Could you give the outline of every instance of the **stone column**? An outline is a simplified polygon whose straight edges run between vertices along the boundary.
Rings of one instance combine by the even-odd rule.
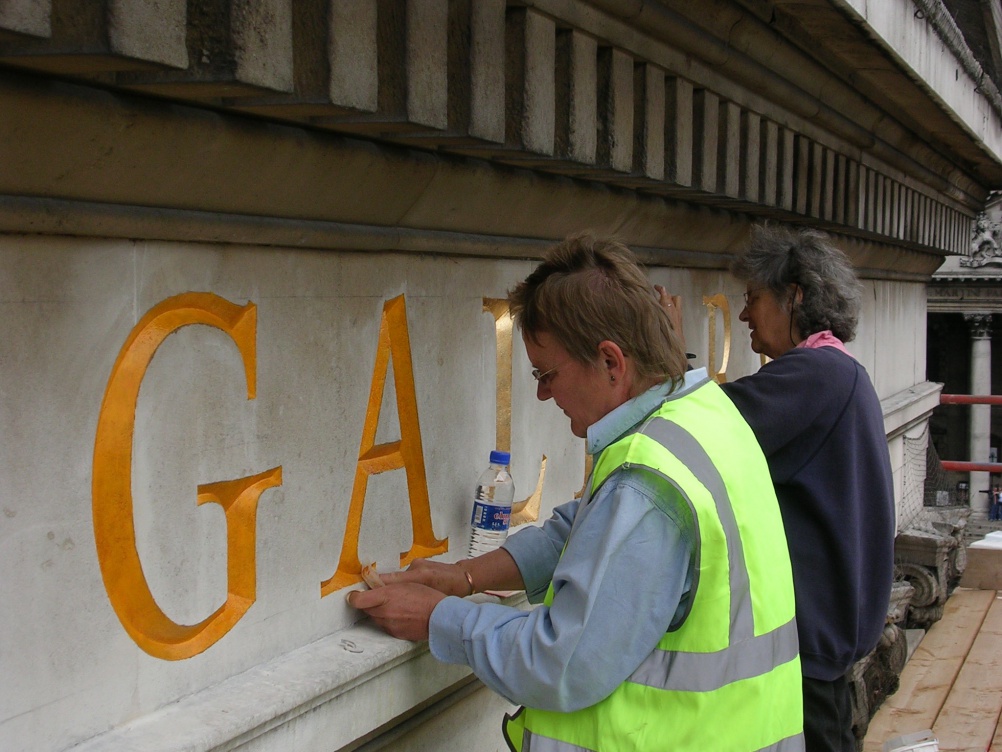
[[[963,314],[971,330],[971,339],[970,390],[972,395],[991,395],[991,352],[992,314]],[[990,447],[991,405],[972,405],[969,440],[970,460],[974,462],[988,462]],[[990,475],[986,472],[970,472],[970,504],[973,515],[986,519],[990,503]]]

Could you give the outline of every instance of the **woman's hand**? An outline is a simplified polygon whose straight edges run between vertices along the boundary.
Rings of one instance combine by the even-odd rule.
[[[655,285],[654,288],[658,297],[658,301],[662,308],[666,311],[673,328],[678,335],[684,346],[684,336],[682,326],[681,296],[674,295],[670,295],[664,287],[660,285]]]
[[[461,564],[436,562],[421,558],[414,561],[407,570],[379,575],[386,585],[397,584],[419,584],[435,590],[445,595],[452,595],[462,597],[472,594],[471,582]]]
[[[400,639],[419,641],[428,639],[430,616],[436,605],[447,596],[425,585],[410,583],[391,584],[371,590],[349,592],[347,599],[348,605],[364,611],[379,627],[392,636]]]

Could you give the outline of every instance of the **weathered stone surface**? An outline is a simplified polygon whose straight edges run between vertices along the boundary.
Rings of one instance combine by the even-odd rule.
[[[503,142],[505,134],[505,70],[497,62],[504,59],[505,41],[505,0],[471,0],[471,13],[469,131],[471,136],[493,142]]]
[[[718,184],[726,196],[736,197],[740,196],[740,174],[742,157],[741,148],[741,107],[736,103],[727,101],[721,109],[719,150],[718,155],[718,168],[720,172],[718,179]]]
[[[9,0],[0,7],[0,29],[40,37],[50,36],[51,31],[51,22],[52,0]]]
[[[406,56],[405,67],[407,79],[406,111],[407,119],[415,123],[443,130],[448,124],[447,105],[448,0],[407,0],[406,43]]]
[[[186,46],[187,17],[185,0],[110,0],[108,7],[108,34],[112,49],[126,56],[159,63],[177,68],[186,68],[189,62]],[[272,32],[267,23],[263,21],[267,33]]]
[[[259,95],[271,92],[291,92],[293,88],[292,31],[292,0],[264,0],[258,3],[237,2],[233,0],[213,0],[187,6],[186,45],[193,52],[188,56],[186,69],[182,71],[144,72],[122,72],[115,81],[126,88],[168,96],[202,100]]]
[[[600,105],[599,110],[598,131],[601,136],[598,140],[597,162],[618,172],[629,172],[633,166],[634,126],[634,79],[633,60],[620,50],[613,48],[604,48],[599,51],[597,86]]]
[[[779,158],[780,162],[780,175],[778,188],[779,196],[779,206],[789,211],[795,210],[795,146],[796,134],[789,129],[783,128],[780,132]]]
[[[703,191],[713,193],[718,190],[718,152],[720,141],[720,100],[714,93],[704,90],[696,90],[693,94],[693,143],[694,147],[693,162],[693,185]]]
[[[329,4],[329,96],[332,104],[367,112],[374,112],[378,105],[378,86],[377,3],[373,0],[344,0]]]
[[[886,92],[901,80],[893,60],[873,48],[857,28],[828,6],[777,5],[775,18],[744,18],[749,11],[722,0],[697,13],[682,2],[632,13],[610,0],[589,0],[577,4],[547,0],[508,9],[504,0],[409,0],[405,2],[264,0],[258,3],[217,0],[191,5],[180,0],[111,0],[105,5],[64,0],[53,9],[47,2],[13,1],[5,5],[8,36],[0,38],[0,60],[159,94],[430,149],[440,149],[687,198],[779,218],[808,217],[834,227],[888,235],[903,243],[962,247],[969,217],[962,205],[983,190],[951,155],[939,155],[929,144],[946,139],[953,123],[935,121],[916,139],[817,64],[783,43],[783,34],[814,34],[830,25],[824,40],[836,59],[864,65],[868,84]],[[917,180],[956,199],[942,233],[922,231],[935,207],[912,219],[919,203],[902,193]],[[645,87],[625,83],[639,71],[657,69],[666,73],[663,149],[651,138],[660,107],[645,107]],[[748,148],[749,130],[733,139],[735,117],[744,122],[751,114],[765,122],[758,151]],[[860,150],[869,154],[862,184],[847,174],[844,190],[838,160],[858,161]],[[906,113],[927,106],[922,90],[908,84]],[[900,9],[872,16],[882,25]],[[697,110],[690,112],[692,91],[700,92]],[[773,163],[772,126],[779,128]],[[725,45],[713,36],[728,29]]]
[[[530,9],[510,11],[508,19],[506,71],[507,83],[506,130],[506,143],[534,154],[553,155],[555,126],[555,26],[552,20]]]
[[[694,109],[694,93],[692,83],[681,78],[669,78],[666,82],[666,104],[665,141],[666,145],[665,168],[665,178],[676,185],[687,187],[693,185]]]
[[[659,181],[664,180],[666,147],[665,142],[666,105],[665,72],[656,66],[645,64],[635,67],[635,121],[638,125],[634,143],[634,171],[644,176]]]
[[[762,140],[763,124],[760,116],[756,113],[749,111],[741,112],[740,159],[739,179],[740,183],[740,197],[755,203],[759,202],[763,159],[763,147]]]
[[[598,52],[597,41],[592,37],[573,30],[558,32],[555,50],[555,88],[556,102],[555,125],[555,154],[591,168],[597,160],[598,126]]]
[[[0,60],[18,60],[27,67],[50,72],[99,76],[115,71],[145,70],[160,65],[185,68],[187,62],[185,43],[186,14],[184,0],[138,0],[134,2],[110,0],[106,3],[53,3],[45,0],[12,0],[0,7]],[[31,36],[4,36],[4,30]]]

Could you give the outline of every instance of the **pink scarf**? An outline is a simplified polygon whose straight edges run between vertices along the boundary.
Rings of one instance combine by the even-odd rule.
[[[831,330],[824,330],[811,335],[806,339],[800,343],[797,347],[809,348],[832,347],[852,357],[852,354],[848,352],[843,343],[840,339],[834,336]]]

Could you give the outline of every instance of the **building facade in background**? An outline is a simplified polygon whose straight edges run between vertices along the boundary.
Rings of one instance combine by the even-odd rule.
[[[454,561],[466,552],[472,487],[492,448],[512,451],[519,524],[533,524],[584,486],[588,458],[553,404],[537,405],[528,363],[502,301],[551,243],[583,229],[617,236],[637,251],[655,281],[682,296],[687,347],[722,381],[759,367],[738,317],[744,288],[726,270],[754,222],[821,226],[849,253],[867,289],[858,335],[849,348],[868,370],[882,400],[902,528],[921,508],[926,436],[941,386],[926,377],[926,286],[946,255],[968,255],[975,218],[1002,181],[1002,97],[999,93],[997,3],[929,0],[525,0],[8,0],[0,4],[0,442],[0,748],[6,750],[501,750],[500,714],[511,707],[458,667],[436,664],[425,648],[376,633],[344,601],[366,562],[388,571],[425,555]]]
[[[974,395],[991,395],[1002,383],[1002,334],[997,316],[1002,310],[1002,208],[997,193],[989,197],[985,211],[976,216],[969,256],[949,256],[934,275],[928,288],[928,323],[927,373],[930,380],[941,383],[945,394]],[[997,464],[1002,447],[1002,417],[989,405],[943,404],[930,419],[930,439],[939,459]],[[980,471],[945,474],[939,484],[941,493],[967,495],[972,509],[981,517],[987,516],[992,488],[1000,482],[998,473]]]

